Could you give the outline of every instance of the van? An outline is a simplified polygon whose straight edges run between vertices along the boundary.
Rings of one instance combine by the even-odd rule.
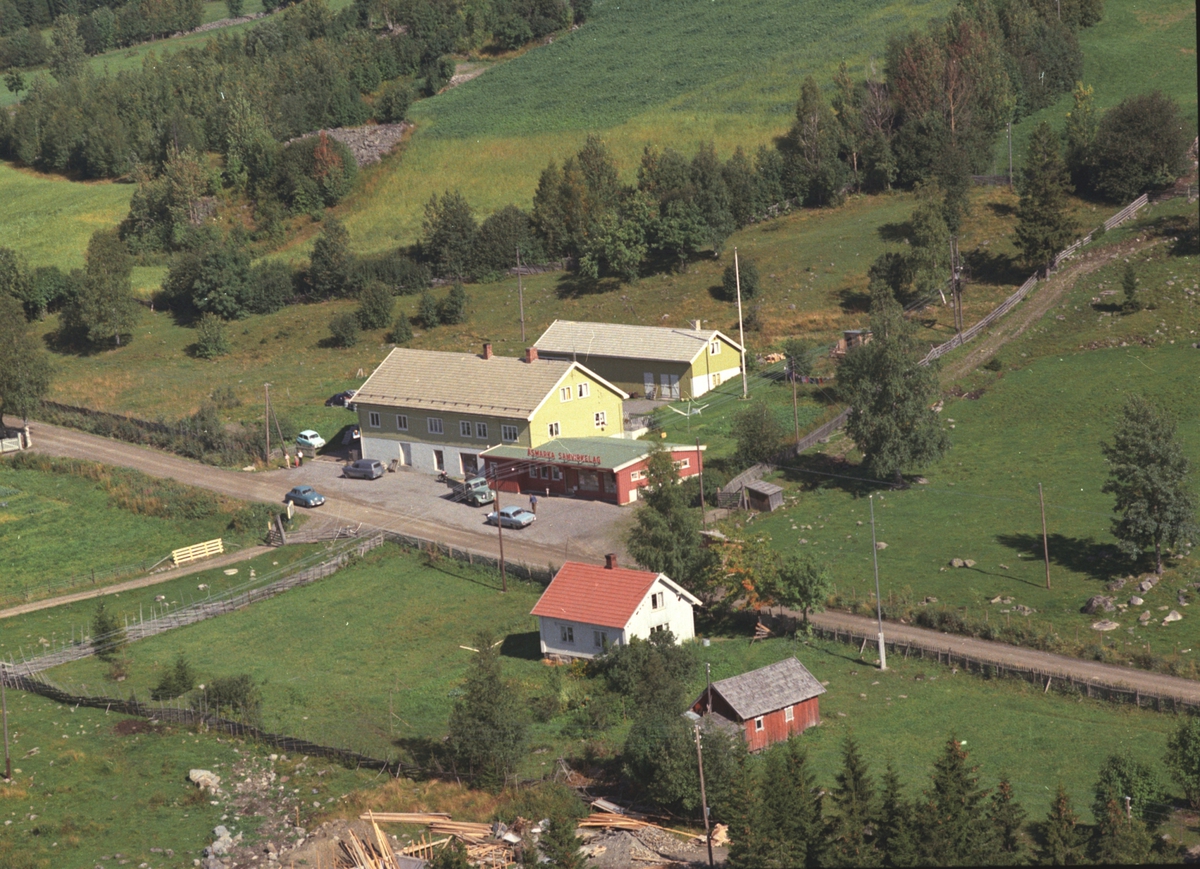
[[[384,465],[379,460],[365,459],[359,459],[343,467],[343,476],[349,478],[376,479],[384,475],[385,471]]]

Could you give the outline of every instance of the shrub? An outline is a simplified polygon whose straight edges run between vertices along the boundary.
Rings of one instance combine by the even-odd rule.
[[[413,98],[412,90],[408,85],[401,82],[392,82],[385,86],[375,103],[374,110],[374,117],[378,123],[399,123],[405,120]]]
[[[739,258],[739,263],[741,294],[743,302],[753,298],[758,292],[760,284],[758,271],[753,261],[747,258]],[[724,271],[722,286],[722,295],[725,300],[736,302],[737,298],[737,280],[738,276],[735,272],[734,264],[730,263]]]
[[[151,690],[151,698],[157,701],[174,699],[190,691],[195,687],[196,681],[195,674],[186,658],[180,652],[173,666],[162,674],[158,682]]]
[[[323,208],[334,205],[350,191],[357,173],[357,165],[352,154],[346,146],[322,133],[317,136],[310,136],[290,143],[282,149],[277,166],[274,185],[277,196],[295,212],[306,213],[319,213]]]
[[[330,325],[331,342],[334,347],[349,348],[357,344],[360,333],[359,317],[353,313],[343,313],[334,316],[331,320]]]
[[[997,356],[992,356],[983,366],[985,370],[996,372],[1002,370],[1003,366],[1001,359]]]
[[[293,271],[285,262],[261,262],[252,267],[246,293],[245,304],[247,312],[255,314],[270,314],[278,311],[287,305],[294,295]]]
[[[1095,789],[1093,812],[1097,818],[1105,817],[1109,800],[1115,797],[1121,799],[1126,796],[1131,797],[1131,810],[1135,816],[1144,820],[1155,817],[1162,808],[1160,804],[1165,794],[1155,770],[1126,753],[1110,755],[1101,767]]]
[[[360,305],[356,315],[363,330],[383,328],[391,324],[394,301],[390,288],[379,282],[371,282],[361,290],[359,297]]]
[[[431,329],[437,326],[440,322],[438,302],[430,292],[427,291],[422,294],[418,308],[417,321],[424,329]]]
[[[408,344],[413,339],[413,333],[411,325],[408,318],[405,313],[401,312],[397,317],[386,339],[395,344],[403,346]]]
[[[1186,168],[1186,153],[1189,138],[1177,102],[1158,91],[1129,97],[1104,115],[1098,126],[1092,150],[1096,192],[1110,201],[1125,202],[1145,191],[1172,183]]]
[[[197,327],[197,340],[195,344],[195,355],[201,358],[210,359],[229,354],[230,346],[226,336],[224,324],[220,317],[207,311],[202,316]]]
[[[242,674],[234,676],[221,677],[202,687],[199,693],[192,701],[192,708],[225,717],[233,717],[249,723],[257,722],[260,718],[262,698],[260,688],[249,674]]]
[[[461,283],[455,282],[447,296],[437,304],[437,318],[440,323],[448,325],[457,325],[467,321],[467,299],[465,291]]]

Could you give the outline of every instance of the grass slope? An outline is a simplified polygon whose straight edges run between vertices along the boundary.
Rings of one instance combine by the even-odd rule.
[[[541,588],[510,583],[508,595],[500,595],[495,577],[447,561],[432,567],[389,546],[329,579],[223,617],[133,644],[128,651],[129,677],[120,690],[143,695],[180,650],[188,656],[203,677],[247,671],[263,682],[266,727],[328,744],[343,744],[379,755],[415,750],[440,741],[471,654],[458,646],[470,644],[474,631],[485,627],[503,636],[504,672],[531,696],[545,690],[548,670],[539,662],[534,620],[527,614]],[[848,646],[828,642],[800,643],[783,639],[752,644],[744,637],[721,637],[699,652],[719,679],[796,654],[829,687],[821,702],[825,725],[805,736],[822,783],[832,784],[843,736],[854,732],[878,772],[891,757],[911,787],[922,785],[941,742],[952,732],[967,741],[989,784],[1005,773],[1012,777],[1018,796],[1034,814],[1042,814],[1059,780],[1068,785],[1079,807],[1087,806],[1097,766],[1106,752],[1129,748],[1139,758],[1155,764],[1175,723],[1173,717],[1044,694],[1035,686],[969,677],[932,664],[897,659],[886,675],[863,665]],[[579,755],[589,749],[566,727],[570,714],[534,726],[531,749],[549,749],[526,759],[521,774],[535,777],[553,770],[548,758]],[[59,683],[102,686],[104,665],[91,659],[52,672]],[[596,753],[619,751],[626,724],[602,734],[589,731]],[[567,692],[578,698],[589,692],[588,683],[566,675]],[[691,687],[701,691],[703,676]]]

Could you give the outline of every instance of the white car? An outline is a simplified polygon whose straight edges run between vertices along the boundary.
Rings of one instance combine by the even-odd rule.
[[[298,434],[296,441],[297,447],[305,447],[313,449],[319,449],[326,445],[326,441],[314,430],[304,430]]]

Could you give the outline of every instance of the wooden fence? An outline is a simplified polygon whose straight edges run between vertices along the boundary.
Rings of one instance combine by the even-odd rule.
[[[216,539],[173,550],[171,556],[173,562],[176,567],[216,555],[221,554],[225,551],[222,538]]]
[[[1135,687],[1099,680],[1078,678],[1038,668],[1024,667],[968,655],[952,649],[918,641],[887,640],[885,631],[885,647],[891,654],[908,659],[915,654],[923,660],[930,660],[989,678],[1016,678],[1036,684],[1047,692],[1053,689],[1060,693],[1083,696],[1160,711],[1174,712],[1190,709],[1200,709],[1200,702],[1177,696],[1143,691]],[[877,649],[878,638],[876,633],[813,627],[814,633],[824,638]],[[790,627],[794,628],[794,619],[787,619]]]

